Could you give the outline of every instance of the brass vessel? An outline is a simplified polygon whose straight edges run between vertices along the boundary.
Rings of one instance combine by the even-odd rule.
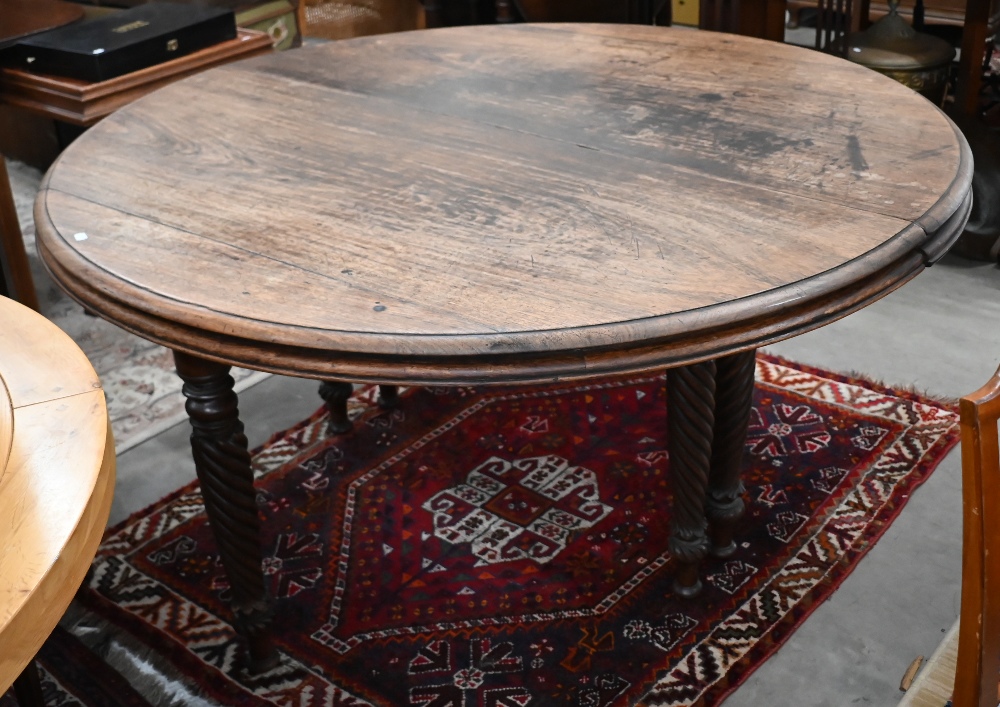
[[[943,103],[951,64],[955,55],[955,50],[949,43],[939,38],[915,31],[898,13],[898,0],[890,0],[890,12],[864,31],[853,33],[848,37],[847,58],[890,77],[920,93],[938,105]]]

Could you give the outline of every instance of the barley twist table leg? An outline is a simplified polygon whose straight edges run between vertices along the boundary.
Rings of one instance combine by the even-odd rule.
[[[398,394],[398,387],[394,385],[381,385],[379,390],[378,403],[381,408],[386,409],[392,409],[396,407],[399,401]]]
[[[331,434],[344,434],[352,429],[352,423],[348,416],[347,407],[347,402],[353,390],[353,385],[349,383],[336,381],[325,381],[320,384],[319,393],[320,397],[325,401],[330,417],[328,428]]]
[[[174,357],[178,373],[184,383],[183,390],[192,427],[191,441],[194,460],[209,520],[231,588],[235,628],[248,642],[251,670],[259,673],[277,664],[278,656],[271,639],[272,609],[265,587],[261,563],[260,523],[247,440],[238,413],[238,401],[229,367],[176,351]]]
[[[743,516],[745,505],[742,497],[743,487],[740,475],[742,459],[753,396],[756,352],[752,350],[717,359],[715,406],[715,420],[706,511],[710,525],[711,553],[718,557],[729,557],[736,548],[733,536],[735,524]]]
[[[712,448],[716,365],[714,360],[671,369],[667,371],[669,453],[671,474],[674,486],[673,520],[670,541],[670,552],[679,564],[673,586],[675,592],[684,597],[693,597],[699,593],[702,586],[698,574],[700,561],[707,555],[708,543],[704,506]]]
[[[504,24],[513,22],[514,17],[512,4],[514,0],[496,0],[495,5],[495,19],[497,24]]]

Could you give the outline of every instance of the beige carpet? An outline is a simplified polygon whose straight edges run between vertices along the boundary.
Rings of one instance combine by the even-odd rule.
[[[73,338],[89,358],[102,381],[106,393],[118,455],[186,418],[180,380],[176,375],[170,351],[133,335],[99,318],[87,315],[55,285],[44,269],[36,253],[32,206],[42,174],[36,170],[18,162],[7,161],[12,189],[38,295],[43,314]],[[243,390],[266,378],[269,374],[233,368],[238,390]]]

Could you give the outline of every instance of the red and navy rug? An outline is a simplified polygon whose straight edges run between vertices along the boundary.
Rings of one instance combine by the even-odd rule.
[[[355,395],[355,432],[330,437],[323,411],[265,443],[253,456],[264,530],[265,572],[276,606],[275,630],[283,661],[277,669],[256,677],[243,673],[226,603],[229,591],[195,484],[185,488],[113,529],[99,551],[91,576],[74,604],[75,625],[57,635],[42,662],[50,704],[90,704],[83,660],[68,658],[75,650],[100,659],[152,703],[169,703],[139,683],[152,674],[160,690],[226,705],[376,705],[390,707],[520,707],[717,704],[785,641],[793,630],[840,584],[957,440],[955,408],[906,392],[761,356],[744,465],[747,512],[738,529],[738,552],[726,560],[707,560],[701,597],[682,600],[670,592],[674,566],[668,548],[671,498],[664,375],[625,377],[580,383],[516,388],[414,388],[403,391],[398,408],[383,412],[372,402],[377,389],[365,387]]]

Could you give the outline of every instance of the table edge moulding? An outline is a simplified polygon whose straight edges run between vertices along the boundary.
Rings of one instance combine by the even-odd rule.
[[[973,160],[967,143],[961,138],[961,161],[952,187],[931,209],[882,245],[857,260],[799,282],[696,311],[614,324],[579,332],[579,342],[553,355],[543,350],[553,331],[534,331],[512,335],[449,335],[441,346],[442,337],[405,335],[399,352],[364,350],[375,337],[356,332],[338,332],[338,336],[356,350],[271,343],[264,353],[254,340],[227,333],[234,327],[222,325],[223,332],[200,329],[159,314],[164,303],[148,300],[138,307],[114,294],[116,278],[82,257],[65,235],[53,230],[44,208],[49,176],[41,184],[35,215],[36,227],[48,236],[37,243],[45,264],[60,283],[73,283],[68,292],[77,302],[127,330],[172,349],[220,362],[286,375],[334,376],[338,379],[401,384],[543,382],[617,373],[640,372],[699,362],[727,352],[757,348],[814,329],[853,313],[901,286],[942,257],[962,232],[972,206],[971,179]],[[600,341],[622,341],[622,335],[642,339],[643,345],[610,353]],[[299,339],[315,338],[315,331],[301,330]],[[491,351],[490,355],[465,355],[462,351]],[[413,356],[404,352],[415,348],[415,341],[423,348]],[[680,334],[685,340],[683,347],[671,343]],[[959,129],[942,113],[960,137]],[[751,310],[760,313],[748,320]]]

